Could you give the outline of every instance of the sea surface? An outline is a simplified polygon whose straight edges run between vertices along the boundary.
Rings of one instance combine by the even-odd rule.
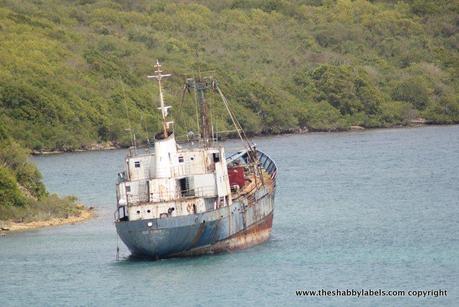
[[[85,204],[96,207],[98,217],[84,223],[11,234],[0,238],[0,306],[129,306],[286,305],[346,306],[356,304],[370,306],[459,306],[459,126],[378,130],[344,133],[318,133],[260,138],[254,140],[260,149],[266,152],[277,162],[279,171],[272,238],[269,242],[244,251],[198,257],[155,261],[140,261],[129,258],[129,252],[117,238],[113,222],[116,174],[123,166],[125,150],[60,154],[32,158],[43,174],[48,189],[61,195],[74,194]],[[296,290],[322,290],[371,290],[376,291],[447,290],[447,296],[437,297],[380,296],[348,297],[341,296],[301,297],[296,295]],[[225,143],[229,149],[237,147],[237,141],[230,141]],[[116,261],[116,245],[120,244],[120,260]]]

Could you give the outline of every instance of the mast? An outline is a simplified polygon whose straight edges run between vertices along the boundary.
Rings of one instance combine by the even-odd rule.
[[[174,122],[172,121],[167,121],[168,109],[172,107],[170,106],[165,106],[161,82],[162,78],[170,77],[172,75],[170,74],[162,74],[161,65],[158,59],[156,63],[154,66],[156,70],[155,71],[155,75],[152,75],[146,76],[150,79],[156,79],[158,82],[160,101],[160,107],[158,108],[161,112],[162,118],[162,122],[164,138],[168,138],[168,130],[169,126]]]
[[[193,90],[195,91],[197,97],[199,108],[199,121],[201,138],[205,147],[210,147],[213,142],[213,128],[210,124],[209,113],[209,108],[205,98],[205,92],[210,89],[217,91],[222,99],[224,105],[237,132],[239,137],[247,149],[250,160],[256,165],[258,161],[256,150],[247,137],[239,122],[230,108],[227,99],[223,94],[216,80],[211,77],[207,77],[201,78],[200,73],[198,79],[192,78],[188,78],[186,81],[185,87],[188,91]]]
[[[212,88],[213,83],[209,78],[197,79],[189,78],[186,82],[186,86],[188,89],[192,89],[197,92],[197,97],[199,108],[199,121],[201,138],[205,146],[207,147],[211,146],[213,140],[212,139],[210,122],[209,117],[209,110],[207,102],[205,98],[205,91]]]

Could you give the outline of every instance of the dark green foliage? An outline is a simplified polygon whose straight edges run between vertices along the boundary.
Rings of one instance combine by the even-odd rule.
[[[320,101],[325,100],[340,111],[343,114],[354,114],[363,110],[363,104],[356,98],[353,78],[352,73],[352,68],[348,66],[344,67],[326,65],[322,65],[313,71],[311,75],[318,93],[314,100]]]
[[[5,141],[0,143],[0,166],[10,170],[15,176],[15,182],[24,188],[31,197],[39,199],[46,195],[46,190],[43,184],[41,175],[35,166],[27,161],[27,151],[14,142],[9,141]]]
[[[440,13],[446,8],[448,7],[452,9],[454,8],[454,1],[440,0],[411,0],[410,3],[411,11],[416,14],[421,16]],[[457,11],[457,6],[456,9]]]
[[[25,206],[27,201],[25,197],[24,197],[19,189],[16,179],[13,173],[6,167],[0,166],[0,207],[10,208],[11,207],[20,207]],[[1,215],[0,219],[2,219]]]
[[[260,124],[263,132],[275,133],[280,132],[286,129],[298,126],[298,121],[295,115],[295,108],[300,104],[295,99],[295,98],[282,91],[277,91],[258,82],[255,81],[248,84],[240,84],[238,87],[238,94],[235,98],[236,101],[254,113],[259,119],[255,122]],[[252,127],[257,133],[257,128]]]
[[[308,110],[302,119],[303,124],[313,131],[335,131],[344,130],[349,126],[342,117],[340,113],[337,109],[332,107],[329,103],[325,101],[307,105],[307,110]]]
[[[413,108],[411,104],[403,102],[393,101],[389,101],[381,104],[381,109],[382,113],[380,117],[381,117],[382,122],[387,123],[386,125],[407,125],[412,120],[416,118],[418,114]]]
[[[36,167],[28,161],[27,151],[9,138],[0,141],[0,220],[28,221],[37,220],[43,220],[58,217],[66,217],[70,215],[78,215],[81,210],[76,204],[76,198],[72,197],[61,198],[56,195],[49,195],[46,191],[41,175]]]
[[[384,127],[409,124],[414,117],[421,116],[436,123],[458,123],[457,101],[459,85],[459,43],[457,23],[459,9],[456,1],[430,0],[384,1],[344,0],[275,0],[219,1],[201,0],[191,4],[187,1],[135,1],[107,0],[64,1],[0,0],[0,140],[9,136],[28,149],[41,150],[72,150],[103,142],[130,145],[129,125],[141,141],[153,135],[159,127],[159,115],[157,111],[157,87],[144,77],[152,72],[157,57],[173,75],[166,83],[166,101],[172,105],[178,136],[197,128],[192,97],[187,97],[185,105],[180,103],[181,89],[185,78],[202,71],[210,71],[219,81],[244,127],[251,133],[276,133],[304,126],[314,130],[341,130],[355,124],[370,127]],[[212,104],[214,125],[220,130],[231,130],[231,122],[216,97],[208,97]],[[20,179],[27,183],[33,172],[29,169]]]
[[[81,212],[81,207],[77,205],[76,198],[71,196],[62,198],[55,194],[51,194],[39,200],[28,199],[25,206],[6,206],[4,203],[0,203],[0,220],[9,220],[17,222],[27,222],[43,220],[47,220],[53,218],[66,218],[70,216],[78,216]]]
[[[1,142],[7,139],[8,137],[6,130],[3,125],[1,121],[0,123],[0,142]]]
[[[442,124],[446,124],[457,123],[459,120],[459,97],[455,97],[449,96],[451,97],[444,97],[437,103],[429,105],[425,113],[427,117],[431,119],[435,123]]]
[[[429,101],[429,95],[426,83],[422,79],[418,78],[410,78],[412,79],[405,80],[399,83],[395,88],[392,94],[392,98],[395,100],[408,102],[412,104],[416,109],[423,110],[427,105]]]
[[[346,65],[337,66],[325,65],[321,65],[311,73],[311,78],[315,84],[317,91],[316,100],[319,101],[325,100],[340,111],[344,115],[352,115],[361,112],[369,115],[373,115],[379,113],[379,106],[383,99],[380,93],[368,78],[365,72],[359,70]]]

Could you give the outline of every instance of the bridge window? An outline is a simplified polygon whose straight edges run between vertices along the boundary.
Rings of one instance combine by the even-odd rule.
[[[220,161],[220,154],[218,153],[214,153],[212,154],[213,156],[213,161],[216,163]]]
[[[134,162],[135,168],[140,168],[140,161],[136,161]]]
[[[183,197],[190,196],[194,196],[194,191],[192,188],[192,178],[188,177],[186,177],[178,180],[180,188],[181,194],[181,196],[185,196]]]
[[[184,161],[184,157],[183,156],[179,156],[178,158],[178,162],[181,163],[185,162]]]

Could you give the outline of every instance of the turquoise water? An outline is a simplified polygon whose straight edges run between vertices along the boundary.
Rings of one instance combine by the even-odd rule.
[[[0,301],[2,306],[25,305],[39,306],[90,305],[96,306],[119,305],[129,306],[142,305],[305,305],[337,306],[357,303],[370,306],[458,305],[459,299],[459,126],[397,129],[332,134],[320,133],[254,139],[259,148],[273,157],[279,168],[278,186],[272,239],[267,243],[244,251],[196,258],[172,259],[153,262],[128,259],[128,250],[121,243],[121,261],[115,261],[117,238],[112,220],[115,203],[114,181],[123,164],[124,150],[67,154],[34,158],[50,191],[77,195],[84,203],[97,207],[98,217],[86,223],[13,234],[0,238]],[[361,289],[420,290],[446,289],[449,296],[436,298],[396,297],[296,297],[295,290],[313,290]]]

